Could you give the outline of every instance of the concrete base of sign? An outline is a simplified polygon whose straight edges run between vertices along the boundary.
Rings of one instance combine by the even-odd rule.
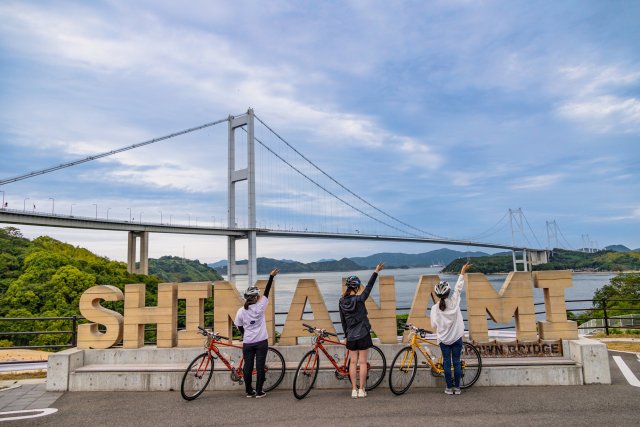
[[[190,361],[204,350],[200,348],[165,348],[146,347],[138,349],[115,348],[102,350],[94,349],[83,350],[71,349],[50,355],[48,365],[47,391],[166,391],[179,390],[183,373]],[[484,358],[481,376],[475,386],[517,386],[554,385],[578,385],[596,383],[610,383],[607,347],[596,341],[582,338],[563,343],[565,357],[515,358]],[[310,346],[300,345],[296,346],[276,346],[286,360],[286,373],[279,389],[291,389],[297,365]],[[229,372],[219,361],[215,366],[213,378],[209,386],[210,390],[244,390],[243,386],[231,381]],[[350,388],[349,380],[337,380],[333,368],[322,363],[314,388]],[[426,366],[420,365],[413,387],[435,387],[444,388],[444,378],[434,377]],[[394,356],[404,344],[377,344],[384,352],[389,369]],[[239,349],[224,348],[224,352],[237,362],[241,353]],[[327,348],[330,354],[341,356],[344,352],[344,347],[332,346]],[[383,390],[388,387],[388,380],[386,376],[379,389]],[[326,361],[326,357],[322,354],[320,359]]]

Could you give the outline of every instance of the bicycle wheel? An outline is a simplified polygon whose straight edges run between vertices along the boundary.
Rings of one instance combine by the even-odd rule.
[[[282,354],[276,349],[269,347],[266,358],[265,367],[265,379],[263,387],[263,391],[268,392],[276,388],[280,384],[284,377],[285,371],[285,363]],[[255,385],[255,377],[253,382]]]
[[[415,352],[411,346],[407,346],[399,351],[394,358],[389,373],[389,385],[392,392],[397,395],[401,395],[407,391],[411,385],[416,375],[417,369],[417,357]]]
[[[369,349],[367,363],[368,365],[367,378],[365,390],[368,391],[372,390],[378,386],[383,381],[386,371],[386,359],[380,348],[374,346]]]
[[[313,386],[317,377],[319,369],[319,360],[318,353],[316,350],[312,350],[307,352],[300,362],[295,374],[293,384],[293,394],[298,399],[302,399],[309,393]]]
[[[465,389],[471,387],[479,378],[482,368],[482,363],[480,353],[476,347],[470,343],[464,341],[461,357],[462,367],[462,371],[460,383],[460,388]]]
[[[181,384],[181,394],[184,399],[190,401],[198,397],[207,387],[212,377],[214,365],[214,359],[210,357],[208,352],[204,352],[195,358],[188,367],[183,376]]]

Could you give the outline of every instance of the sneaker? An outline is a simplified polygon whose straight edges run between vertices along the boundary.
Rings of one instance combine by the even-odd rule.
[[[455,387],[453,390],[453,394],[456,395],[460,395],[461,393],[461,389],[459,387]]]
[[[363,389],[359,389],[357,395],[358,398],[365,398],[367,395],[366,391]]]
[[[358,391],[355,389],[353,389],[351,395],[351,396],[353,399],[357,399],[358,397]]]
[[[263,392],[256,393],[255,398],[262,398],[266,396],[266,392],[262,391]]]
[[[246,397],[248,398],[252,398],[256,397],[256,392],[254,391],[249,392],[251,393],[246,393]]]
[[[445,394],[449,395],[453,395],[454,393],[453,389],[449,388],[446,388],[444,392]]]

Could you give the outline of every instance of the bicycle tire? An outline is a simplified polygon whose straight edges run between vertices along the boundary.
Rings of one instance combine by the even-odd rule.
[[[276,388],[283,380],[285,373],[285,363],[284,358],[280,352],[274,348],[270,347],[269,346],[265,363],[265,381],[263,387],[263,392],[269,392]]]
[[[181,394],[184,400],[190,401],[195,399],[202,394],[207,387],[212,377],[214,365],[214,359],[210,357],[209,352],[204,352],[196,357],[188,366],[183,376],[181,383]]]
[[[368,358],[368,365],[367,378],[365,390],[368,391],[372,390],[379,386],[383,380],[386,372],[386,358],[380,348],[374,345],[369,349]]]
[[[298,399],[302,399],[308,395],[312,388],[316,380],[319,369],[319,356],[317,350],[311,350],[304,355],[299,364],[296,371],[293,382],[293,394]]]
[[[482,362],[480,352],[473,344],[464,341],[461,358],[462,360],[462,372],[460,382],[460,388],[465,389],[470,387],[477,382],[482,370]]]
[[[411,346],[407,346],[400,350],[395,356],[389,371],[389,386],[391,391],[396,395],[404,394],[410,387],[415,378],[417,370],[417,355]]]

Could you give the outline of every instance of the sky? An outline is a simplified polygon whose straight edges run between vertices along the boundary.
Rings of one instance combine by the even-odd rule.
[[[587,236],[593,247],[622,244],[632,249],[640,247],[640,3],[635,1],[268,1],[53,1],[5,0],[0,3],[0,179],[9,178],[244,113],[250,108],[277,135],[258,122],[255,135],[322,185],[376,220],[362,215],[304,179],[258,144],[258,227],[392,234],[410,224],[414,233],[543,247],[581,248]],[[8,208],[113,219],[205,225],[227,223],[227,122],[201,131],[0,187]],[[426,253],[439,245],[300,239],[258,239],[258,256],[305,261],[388,252]],[[26,238],[48,235],[116,260],[126,260],[126,233],[20,226]],[[150,256],[176,255],[211,263],[226,258],[226,238],[151,234]],[[361,197],[356,199],[288,151],[283,139],[334,179]],[[521,208],[524,216],[509,217],[508,210]],[[550,220],[558,226],[554,236],[547,233]],[[513,234],[508,220],[516,221]]]

